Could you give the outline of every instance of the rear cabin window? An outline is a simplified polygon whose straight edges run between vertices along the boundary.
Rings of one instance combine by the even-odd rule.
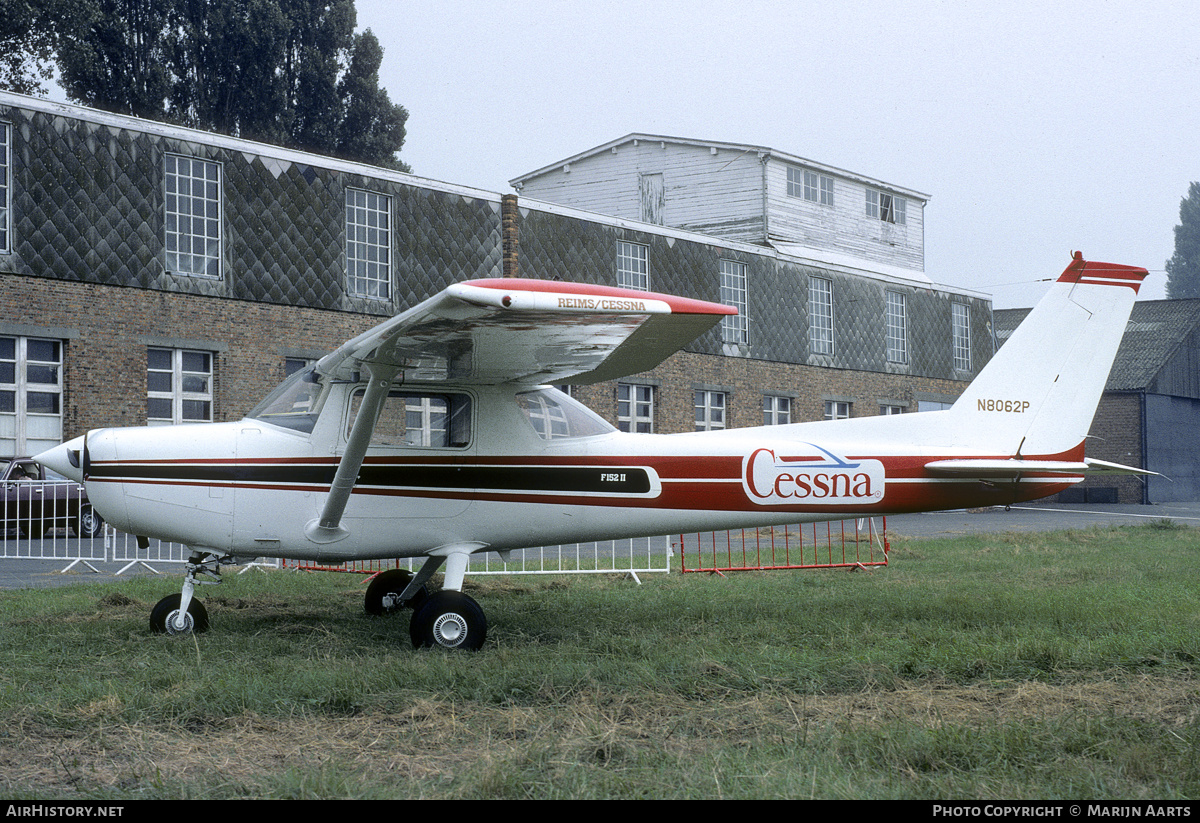
[[[471,426],[471,402],[469,396],[458,394],[426,393],[392,390],[385,401],[371,439],[371,447],[460,448],[469,446]],[[356,389],[352,396],[350,413],[347,419],[346,434],[348,438],[365,394],[365,389]]]
[[[609,433],[615,430],[612,426],[586,407],[557,390],[542,389],[518,394],[516,399],[527,420],[541,439],[546,440],[589,436]]]

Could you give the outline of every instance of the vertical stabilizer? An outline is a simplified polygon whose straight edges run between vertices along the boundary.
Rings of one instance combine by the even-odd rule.
[[[1147,271],[1141,268],[1085,261],[1078,251],[1065,271],[956,402],[948,415],[957,445],[985,446],[999,455],[1029,458],[1063,454],[1081,449],[1121,341],[1136,294]]]

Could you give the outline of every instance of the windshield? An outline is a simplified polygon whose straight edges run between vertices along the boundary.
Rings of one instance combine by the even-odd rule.
[[[316,373],[314,367],[310,366],[289,377],[248,414],[249,417],[304,433],[312,433],[325,395],[325,383],[322,377]]]
[[[517,401],[527,420],[541,439],[546,440],[590,436],[615,432],[614,427],[583,405],[556,389],[540,389],[517,394]]]

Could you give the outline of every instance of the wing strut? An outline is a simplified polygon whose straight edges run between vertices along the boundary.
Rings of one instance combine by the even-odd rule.
[[[341,520],[350,496],[357,481],[360,470],[380,413],[391,388],[397,371],[397,367],[374,363],[369,366],[371,377],[348,439],[346,449],[339,463],[323,510],[319,519],[310,522],[305,528],[305,535],[314,543],[331,543],[344,539],[350,532],[341,525]]]

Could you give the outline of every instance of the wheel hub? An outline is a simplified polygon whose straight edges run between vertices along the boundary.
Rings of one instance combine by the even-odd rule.
[[[183,626],[177,624],[181,612],[177,609],[168,614],[166,620],[165,625],[166,633],[170,635],[187,634],[193,632],[194,620],[190,613],[185,614]]]
[[[455,648],[464,641],[468,632],[467,622],[462,616],[456,613],[446,613],[437,618],[433,626],[433,634],[438,644],[448,648]]]

